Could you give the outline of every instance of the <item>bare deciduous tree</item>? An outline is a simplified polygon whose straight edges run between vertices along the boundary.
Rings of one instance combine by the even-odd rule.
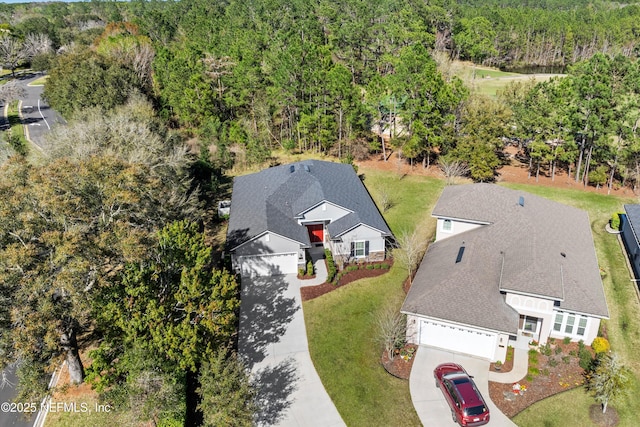
[[[410,280],[413,280],[413,275],[427,247],[427,242],[415,229],[412,233],[404,232],[399,235],[397,240],[399,248],[395,249],[393,253],[395,259],[401,262],[401,263],[409,272]]]
[[[24,86],[15,80],[11,80],[5,84],[0,86],[0,102],[5,103],[19,98],[25,94]]]
[[[29,59],[39,55],[47,54],[52,52],[52,42],[50,38],[45,34],[35,34],[31,33],[26,36],[24,41],[23,46],[25,57]]]
[[[469,171],[467,164],[458,160],[442,158],[438,162],[443,175],[445,179],[446,185],[451,185],[455,184],[458,179],[464,177]]]
[[[65,126],[54,127],[47,137],[47,154],[53,158],[68,157],[78,159],[86,158],[99,154],[118,158],[131,163],[145,164],[155,170],[167,166],[173,169],[179,169],[186,165],[186,148],[181,145],[175,147],[154,131],[153,122],[155,118],[152,106],[141,96],[132,96],[127,104],[106,114],[100,109],[89,109],[80,113]]]
[[[400,348],[406,343],[406,320],[405,316],[392,306],[387,306],[376,316],[376,323],[378,331],[378,338],[387,353],[389,360],[393,360],[395,354],[395,350]]]
[[[21,41],[8,35],[0,36],[0,60],[3,66],[5,66],[10,69],[13,75],[15,75],[15,70],[21,63],[27,59],[26,52]]]
[[[389,192],[386,188],[384,188],[379,191],[379,199],[380,207],[383,213],[387,211],[389,209],[394,205],[391,194]]]

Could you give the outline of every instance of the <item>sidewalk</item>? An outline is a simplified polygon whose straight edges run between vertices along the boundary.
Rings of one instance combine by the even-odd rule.
[[[528,351],[525,349],[516,347],[514,350],[514,355],[513,368],[508,372],[498,372],[490,371],[488,379],[490,381],[508,384],[509,383],[516,383],[526,376],[528,371]]]

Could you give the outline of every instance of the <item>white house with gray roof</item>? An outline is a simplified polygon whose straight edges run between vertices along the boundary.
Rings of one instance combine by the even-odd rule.
[[[256,276],[297,273],[306,263],[306,250],[318,246],[323,246],[331,250],[335,258],[347,262],[358,260],[377,261],[385,259],[385,241],[393,237],[391,231],[351,165],[315,160],[307,160],[269,168],[257,173],[237,177],[234,181],[227,239],[227,247],[230,252],[233,268],[243,275]]]
[[[507,346],[526,346],[531,340],[544,344],[551,338],[565,338],[590,344],[597,335],[601,319],[609,317],[588,216],[585,211],[527,193],[491,184],[471,184],[446,187],[434,209],[433,216],[437,218],[436,241],[430,245],[420,265],[402,308],[407,317],[407,338],[412,343],[433,346],[492,360],[505,360]]]

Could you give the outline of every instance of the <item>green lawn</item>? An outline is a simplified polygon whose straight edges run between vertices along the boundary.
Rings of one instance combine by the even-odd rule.
[[[457,71],[456,75],[462,79],[473,92],[489,96],[494,97],[510,83],[517,80],[524,81],[534,78],[534,76],[530,75],[508,72],[504,72],[497,69],[478,67],[472,64],[461,63],[456,66]],[[552,75],[539,74],[535,76],[537,82],[548,80]]]
[[[375,315],[386,305],[400,306],[405,296],[400,286],[408,272],[396,264],[387,275],[357,282],[304,304],[310,351],[319,375],[347,425],[352,426],[385,425],[420,425],[409,395],[408,382],[393,378],[384,371],[379,362],[381,349],[375,343]],[[612,321],[604,322],[614,351],[618,352],[635,373],[636,377],[640,377],[640,343],[640,326],[638,301],[616,237],[605,232],[603,228],[613,212],[620,211],[624,203],[634,203],[635,199],[625,199],[576,190],[553,189],[534,185],[506,185],[587,210],[590,216],[599,264],[607,273],[604,282]],[[407,176],[400,180],[396,174],[362,169],[365,184],[375,200],[383,189],[392,195],[394,204],[384,215],[394,233],[419,227],[429,236],[433,236],[434,222],[430,217],[431,210],[443,187],[442,181],[421,177]],[[589,407],[596,402],[583,389],[579,388],[542,401],[520,414],[514,421],[521,426],[591,425],[588,414]],[[634,379],[630,397],[620,404],[614,406],[621,416],[620,426],[637,425],[637,403],[633,397],[640,392],[640,382]]]

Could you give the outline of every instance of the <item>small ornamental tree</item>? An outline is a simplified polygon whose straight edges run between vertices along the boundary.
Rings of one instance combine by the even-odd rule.
[[[413,274],[417,268],[427,247],[427,241],[414,230],[412,233],[404,232],[399,235],[398,240],[399,248],[394,250],[393,254],[394,258],[400,261],[403,266],[409,271],[410,282],[413,280]]]
[[[615,401],[626,394],[628,390],[629,381],[632,375],[631,371],[623,365],[619,358],[615,353],[609,354],[602,354],[598,359],[596,368],[592,372],[587,375],[587,390],[591,392],[597,401],[602,404],[603,412],[605,414],[609,403]]]
[[[393,360],[395,351],[396,349],[400,349],[406,342],[406,321],[405,316],[391,306],[387,306],[376,318],[379,339],[388,355],[389,360]]]

